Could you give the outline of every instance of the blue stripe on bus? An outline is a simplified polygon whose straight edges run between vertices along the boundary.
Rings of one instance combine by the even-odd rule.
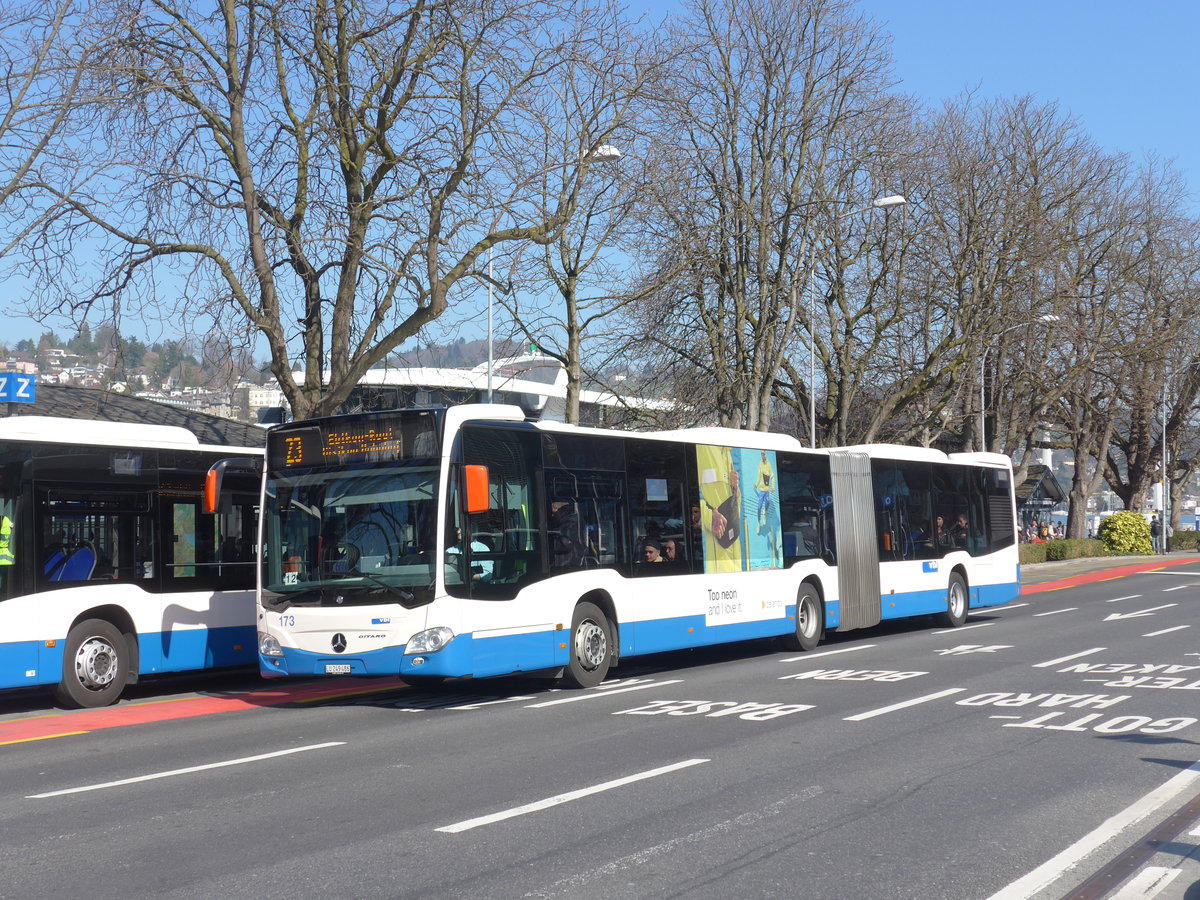
[[[482,638],[469,634],[457,636],[437,653],[405,655],[403,646],[350,655],[308,652],[285,647],[283,657],[260,657],[260,670],[265,677],[324,675],[326,664],[349,665],[351,675],[489,676],[554,669],[567,664],[569,633],[563,630],[549,630]],[[621,626],[621,644],[624,655],[633,656],[708,645],[758,639],[793,633],[796,610],[795,604],[787,606],[785,617],[707,626],[703,615],[630,622]],[[942,589],[890,595],[885,599],[884,620],[946,611],[946,590]],[[972,590],[972,609],[1006,603],[1018,595],[1018,584],[985,585]],[[827,627],[835,627],[837,618],[829,618]]]
[[[46,684],[59,681],[61,673],[61,665],[52,672],[52,678],[46,679],[39,670],[38,655],[41,642],[33,641],[23,641],[0,644],[0,688],[6,688]]]
[[[215,629],[193,629],[138,635],[139,675],[253,665],[256,653],[256,630],[254,626],[235,626]],[[43,641],[29,641],[0,644],[0,689],[15,687],[57,684],[61,680],[66,637],[55,639],[53,647],[47,647]]]
[[[257,654],[257,635],[255,625],[200,629],[184,629],[138,635],[139,657],[139,673],[150,674],[247,665],[253,665]]]

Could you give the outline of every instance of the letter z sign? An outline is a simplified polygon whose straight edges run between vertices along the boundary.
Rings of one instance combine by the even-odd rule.
[[[12,373],[2,373],[0,377],[0,402],[19,403],[34,403],[36,399],[36,390],[37,376],[32,374]]]

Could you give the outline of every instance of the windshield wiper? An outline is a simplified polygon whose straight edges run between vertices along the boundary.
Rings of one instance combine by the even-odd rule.
[[[395,595],[406,603],[412,603],[415,599],[415,595],[410,592],[399,587],[391,584],[376,576],[357,570],[355,570],[346,574],[360,577]]]

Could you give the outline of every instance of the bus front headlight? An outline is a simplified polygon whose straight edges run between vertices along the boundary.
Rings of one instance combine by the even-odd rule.
[[[405,655],[436,652],[446,646],[454,637],[454,633],[449,627],[439,626],[418,633],[412,636],[405,649]]]
[[[264,656],[273,657],[283,657],[283,651],[279,641],[273,636],[267,633],[258,632],[258,643],[259,653]]]

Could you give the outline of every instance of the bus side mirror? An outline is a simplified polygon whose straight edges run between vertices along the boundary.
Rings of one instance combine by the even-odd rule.
[[[262,469],[261,462],[257,460],[241,458],[227,458],[219,460],[212,465],[206,474],[202,497],[202,511],[207,514],[213,514],[219,511],[221,503],[221,494],[223,479],[226,471],[250,474],[261,478]]]
[[[464,470],[464,494],[467,514],[486,512],[490,507],[489,475],[487,467],[482,465],[465,465]]]

